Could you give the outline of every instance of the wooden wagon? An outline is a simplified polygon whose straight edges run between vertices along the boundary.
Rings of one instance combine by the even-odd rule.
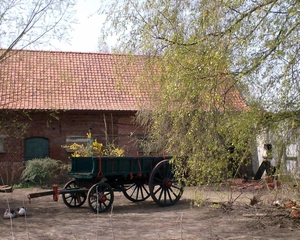
[[[180,182],[176,181],[171,163],[170,162],[171,156],[142,156],[138,157],[77,157],[71,159],[71,168],[67,176],[73,179],[65,184],[64,188],[60,190],[55,185],[51,191],[40,193],[33,193],[28,195],[28,199],[53,194],[53,198],[56,202],[61,193],[64,203],[71,208],[76,208],[82,206],[87,200],[90,208],[95,212],[101,213],[111,208],[114,200],[114,191],[122,192],[126,198],[133,202],[138,202],[143,201],[151,196],[154,202],[160,206],[171,206],[178,202],[182,195],[183,191],[183,186]]]

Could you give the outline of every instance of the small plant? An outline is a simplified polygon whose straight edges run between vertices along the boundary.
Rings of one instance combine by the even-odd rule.
[[[56,177],[56,175],[60,172],[65,169],[66,165],[62,164],[62,162],[58,160],[56,160],[49,158],[42,158],[40,159],[35,159],[29,160],[26,162],[24,171],[23,171],[21,176],[21,180],[25,181],[39,184],[41,186],[45,185],[51,179]]]
[[[28,182],[21,182],[17,184],[15,184],[13,185],[13,189],[21,189],[25,188],[29,189],[34,187],[34,185],[32,183]]]
[[[194,193],[194,198],[193,205],[196,207],[200,207],[204,205],[206,201],[206,200],[203,196],[203,191],[195,190]]]

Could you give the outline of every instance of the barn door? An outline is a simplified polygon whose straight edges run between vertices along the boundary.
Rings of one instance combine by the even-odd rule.
[[[35,158],[42,158],[49,157],[49,140],[45,138],[35,137],[33,138],[29,138],[25,140],[25,160],[29,160]]]

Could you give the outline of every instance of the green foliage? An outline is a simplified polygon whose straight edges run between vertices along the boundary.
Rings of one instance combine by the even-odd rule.
[[[285,1],[281,0],[259,1],[241,0],[218,1],[197,0],[193,1],[177,0],[158,1],[154,0],[103,1],[105,2],[99,12],[107,14],[107,19],[103,32],[103,38],[110,34],[118,34],[120,46],[118,50],[130,53],[146,54],[154,57],[148,62],[157,72],[151,77],[141,76],[145,92],[150,89],[152,90],[153,111],[141,110],[137,116],[137,121],[143,125],[149,133],[148,138],[152,146],[157,146],[157,153],[165,150],[175,156],[174,162],[180,175],[184,176],[188,168],[191,178],[187,181],[192,184],[217,181],[224,178],[233,176],[241,163],[250,162],[250,157],[257,135],[270,128],[275,130],[283,126],[273,121],[282,121],[288,118],[286,114],[278,115],[274,114],[268,119],[264,110],[283,112],[299,109],[300,90],[298,82],[300,57],[299,51],[299,28],[300,24],[299,1]],[[244,105],[240,93],[249,105]]]
[[[205,182],[213,182],[234,176],[241,163],[250,163],[251,159],[250,156],[257,132],[253,124],[253,120],[256,113],[249,111],[244,112],[214,113],[195,111],[191,114],[186,113],[182,116],[179,112],[166,112],[167,117],[160,114],[159,118],[154,111],[152,125],[151,137],[154,141],[158,141],[161,148],[156,151],[160,152],[164,149],[175,157],[174,161],[177,166],[177,173],[184,177],[186,169],[190,169],[188,183],[193,184],[202,184]]]
[[[39,184],[41,186],[45,185],[48,181],[52,179],[63,170],[67,167],[63,164],[61,163],[63,162],[49,158],[43,158],[41,159],[34,159],[26,161],[25,169],[24,170],[21,176],[21,180]]]
[[[102,33],[103,42],[109,35],[117,35],[119,45],[116,50],[128,52],[151,55],[158,55],[169,61],[166,69],[171,72],[175,63],[184,70],[185,79],[194,76],[189,74],[195,71],[205,71],[210,76],[215,76],[214,68],[224,62],[224,56],[228,66],[222,69],[234,75],[235,85],[239,85],[248,101],[259,101],[265,109],[280,110],[298,110],[300,94],[298,82],[300,58],[299,49],[300,5],[299,1],[272,0],[264,1],[238,0],[215,1],[201,0],[168,0],[163,2],[155,0],[105,0],[99,12],[107,16]],[[198,61],[198,65],[188,65],[189,60],[194,62]],[[171,76],[176,82],[178,70]],[[214,79],[219,79],[216,75]]]
[[[34,184],[31,182],[19,182],[18,184],[14,184],[13,187],[13,189],[18,189],[27,188],[29,189],[34,187]]]

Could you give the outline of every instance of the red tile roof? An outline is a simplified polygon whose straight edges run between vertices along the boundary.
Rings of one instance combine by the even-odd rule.
[[[5,109],[13,109],[42,110],[54,109],[61,110],[124,110],[135,111],[140,109],[141,103],[148,102],[145,93],[142,93],[138,86],[138,78],[144,71],[146,60],[146,56],[137,56],[121,55],[94,53],[64,52],[43,51],[13,50],[8,58],[0,63],[0,91],[1,95],[0,102],[0,108]]]
[[[147,56],[134,56],[114,54],[67,52],[18,50],[12,50],[8,58],[0,63],[0,109],[51,110],[49,109],[62,110],[108,110],[135,111],[139,110],[149,102],[146,92],[143,92],[139,86],[139,77],[145,74]],[[234,89],[226,98],[237,110],[245,109],[245,103],[239,93]]]

